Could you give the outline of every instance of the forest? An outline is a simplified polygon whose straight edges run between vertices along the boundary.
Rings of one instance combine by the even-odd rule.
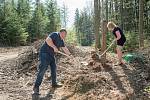
[[[135,48],[146,46],[148,45],[150,37],[150,4],[149,0],[143,0],[139,2],[141,0],[135,0],[131,1],[127,0],[97,0],[95,1],[88,1],[86,5],[82,11],[77,8],[75,12],[74,23],[68,31],[69,35],[68,36],[67,41],[75,43],[85,46],[90,46],[95,44],[100,46],[100,43],[102,31],[102,21],[112,21],[122,28],[127,38],[126,48]],[[61,27],[66,28],[67,26],[68,18],[68,14],[67,7],[64,3],[62,7],[59,7],[56,0],[47,0],[44,2],[37,0],[33,2],[32,0],[1,0],[0,7],[0,11],[1,15],[0,20],[0,45],[4,46],[7,45],[13,46],[26,45],[38,39],[44,38],[48,33],[59,31]],[[111,41],[112,37],[110,32],[107,35],[108,45]]]

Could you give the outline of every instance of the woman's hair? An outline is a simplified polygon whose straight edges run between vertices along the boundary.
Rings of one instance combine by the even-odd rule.
[[[108,22],[107,27],[107,28],[114,29],[117,25],[113,22]]]

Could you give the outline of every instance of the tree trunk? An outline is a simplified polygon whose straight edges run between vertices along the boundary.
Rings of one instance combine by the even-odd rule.
[[[108,5],[109,5],[109,11],[108,11],[110,16],[107,18],[111,20],[111,16],[112,14],[111,10],[112,6],[112,2],[110,1]]]
[[[117,22],[118,18],[118,14],[117,16],[118,12],[118,4],[117,0],[113,0],[115,1],[115,19]]]
[[[106,0],[106,22],[108,22],[108,0]]]
[[[40,1],[41,0],[36,0],[36,3],[37,11],[36,14],[37,14],[36,17],[38,21],[39,21],[39,13],[38,14],[37,12],[39,12]],[[39,39],[40,38],[39,27],[39,22],[37,22],[36,23],[36,39]]]
[[[121,13],[120,18],[120,23],[121,21],[120,25],[121,24],[120,26],[123,31],[123,0],[120,0],[120,15]]]
[[[95,21],[94,25],[95,37],[95,49],[99,48],[99,43],[100,45],[99,40],[100,40],[99,35],[99,28],[100,24],[99,26],[100,22],[100,0],[94,0],[94,12],[95,16],[94,17],[94,23]]]
[[[135,4],[135,17],[134,15],[135,19],[135,26],[134,31],[137,32],[138,28],[138,16],[139,18],[138,13],[138,9],[139,11],[137,4],[138,6],[137,1],[138,0],[133,1],[135,2],[134,6]]]
[[[144,46],[144,41],[143,28],[143,19],[144,5],[144,0],[139,0],[139,48],[143,48]]]
[[[102,54],[106,49],[106,40],[107,26],[107,21],[103,21],[102,24],[102,39],[101,43],[102,49],[101,47]],[[103,66],[106,62],[106,53],[102,56],[102,61],[101,59]]]
[[[101,20],[104,20],[105,15],[104,10],[104,0],[101,0]]]

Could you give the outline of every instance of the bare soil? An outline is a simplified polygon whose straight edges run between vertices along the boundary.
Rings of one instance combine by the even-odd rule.
[[[69,45],[69,48],[75,58],[70,59],[66,57],[59,54],[56,56],[58,69],[57,70],[57,78],[59,82],[63,83],[63,87],[55,89],[51,88],[50,78],[50,70],[47,71],[44,77],[43,82],[40,88],[41,95],[36,99],[36,95],[32,95],[33,84],[35,80],[37,70],[38,62],[38,52],[36,51],[37,47],[33,46],[29,46],[10,48],[0,48],[0,100],[56,100],[149,100],[150,96],[148,92],[144,91],[145,87],[150,85],[150,77],[149,73],[150,73],[149,59],[145,57],[144,64],[137,60],[136,59],[133,63],[129,63],[125,65],[115,66],[113,65],[117,60],[116,55],[111,53],[107,53],[107,63],[103,66],[100,61],[93,60],[91,52],[94,50],[92,47],[80,47]],[[145,55],[149,54],[149,49],[146,49]],[[142,53],[144,52],[139,52]]]

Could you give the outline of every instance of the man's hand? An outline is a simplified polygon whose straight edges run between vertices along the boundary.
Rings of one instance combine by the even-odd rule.
[[[55,47],[53,49],[55,50],[53,51],[57,53],[59,50]]]
[[[71,54],[67,56],[68,61],[69,60],[73,60],[72,61],[74,60],[73,54],[72,56]]]
[[[75,58],[73,56],[73,55],[70,54],[69,57],[71,59]]]
[[[67,47],[65,46],[66,47],[62,47],[63,51],[68,55],[70,55],[71,54]]]

